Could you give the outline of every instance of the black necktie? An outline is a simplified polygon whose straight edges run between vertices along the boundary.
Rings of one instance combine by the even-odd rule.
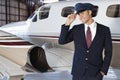
[[[91,44],[92,38],[91,34],[90,27],[87,27],[87,32],[86,36],[87,46],[89,48]]]

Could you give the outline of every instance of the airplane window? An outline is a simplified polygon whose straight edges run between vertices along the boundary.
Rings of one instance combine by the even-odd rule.
[[[39,19],[43,19],[48,18],[50,7],[47,7],[43,6],[40,10],[39,15]]]
[[[70,6],[68,7],[66,7],[62,9],[62,11],[61,16],[66,17],[70,14],[74,13],[74,7]]]
[[[36,22],[37,20],[37,15],[35,15],[35,16],[32,20],[32,22]]]
[[[106,15],[109,17],[120,17],[120,4],[115,4],[117,5],[110,5],[107,9]]]
[[[67,6],[69,7],[64,7],[62,10],[61,16],[66,17],[67,17],[69,14],[74,13],[74,7],[72,6]],[[95,17],[97,14],[98,10],[98,6],[95,6],[93,10],[92,16]]]

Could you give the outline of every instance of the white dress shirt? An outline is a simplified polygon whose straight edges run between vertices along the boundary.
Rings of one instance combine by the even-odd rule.
[[[86,36],[87,28],[89,26],[91,31],[92,37],[92,42],[96,34],[97,25],[95,21],[93,23],[89,25],[85,24],[84,23],[85,27],[85,34]]]

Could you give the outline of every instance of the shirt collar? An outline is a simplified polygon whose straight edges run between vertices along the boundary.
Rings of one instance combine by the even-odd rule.
[[[85,24],[84,24],[86,28],[89,26],[91,30],[92,29],[96,27],[96,25],[95,20],[93,23],[89,25]]]

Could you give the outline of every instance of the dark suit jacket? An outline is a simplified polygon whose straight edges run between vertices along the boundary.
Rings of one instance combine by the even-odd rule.
[[[67,27],[64,25],[62,25],[61,32],[59,39],[59,44],[65,44],[69,42],[74,41],[74,48],[75,46],[73,61],[72,71],[72,75],[78,76],[82,76],[84,73],[86,69],[90,74],[87,75],[92,76],[94,76],[101,71],[105,73],[106,74],[107,74],[111,59],[112,55],[112,43],[110,29],[107,27],[98,23],[97,24],[97,29],[96,34],[93,40],[89,49],[87,48],[86,39],[85,35],[84,24],[81,24],[73,26],[73,28],[69,30],[69,27]],[[102,55],[102,53],[104,48],[104,50],[105,56],[103,60]]]

